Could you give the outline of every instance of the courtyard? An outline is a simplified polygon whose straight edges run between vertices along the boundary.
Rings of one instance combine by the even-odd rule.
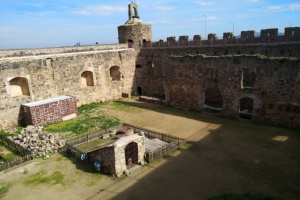
[[[109,103],[104,106],[100,107],[98,111],[119,119],[123,122],[172,135],[182,139],[180,149],[159,160],[144,166],[133,174],[119,178],[96,173],[93,167],[58,153],[54,154],[47,160],[39,159],[21,167],[0,174],[0,199],[113,199],[207,199],[212,196],[228,193],[242,194],[246,193],[255,194],[262,193],[284,199],[300,199],[300,151],[299,147],[300,141],[299,131],[279,127],[260,124],[250,121],[227,118],[214,113],[201,113],[173,108],[156,104],[152,104],[129,99],[118,101],[118,106]]]

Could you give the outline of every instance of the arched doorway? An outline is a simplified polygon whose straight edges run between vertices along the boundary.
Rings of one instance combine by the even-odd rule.
[[[132,142],[128,144],[125,148],[125,156],[126,166],[130,168],[133,165],[138,164],[138,144],[134,142]]]
[[[29,96],[30,96],[30,94],[28,82],[26,78],[21,77],[18,77],[14,78],[9,81],[10,89],[10,93],[11,97]]]
[[[81,75],[81,84],[84,86],[94,86],[93,75],[94,74],[90,71],[84,71]]]
[[[110,69],[110,76],[112,81],[119,81],[120,79],[121,74],[119,70],[119,67],[117,66],[112,66]]]
[[[239,103],[240,107],[239,112],[240,117],[248,119],[252,119],[253,113],[253,106],[254,102],[253,99],[249,98],[242,98]]]

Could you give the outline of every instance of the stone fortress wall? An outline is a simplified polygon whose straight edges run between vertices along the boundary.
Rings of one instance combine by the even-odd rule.
[[[157,42],[148,41],[144,43],[144,47],[169,47],[188,46],[192,46],[215,45],[227,45],[250,44],[273,43],[293,42],[300,41],[300,27],[286,27],[283,35],[279,35],[278,28],[266,29],[262,29],[260,32],[260,36],[256,38],[256,34],[254,30],[248,31],[241,31],[240,38],[234,36],[232,32],[227,32],[223,33],[223,39],[218,39],[217,35],[213,33],[208,34],[207,39],[204,40],[200,35],[194,35],[191,41],[188,36],[179,36],[179,39],[177,41],[175,36],[167,37],[167,41],[162,40],[162,39]]]
[[[246,110],[254,120],[275,124],[279,124],[300,128],[300,42],[299,42],[269,43],[250,45],[251,44],[198,46],[142,48],[137,58],[136,73],[136,85],[140,94],[162,98],[169,104],[173,106],[198,110],[204,110],[206,105],[210,105],[222,109],[222,114],[239,117],[241,111]]]
[[[5,50],[0,50],[0,58],[11,57],[21,57],[28,56],[47,55],[56,54],[73,53],[80,52],[93,51],[106,50],[110,50],[123,49],[128,47],[128,45],[126,44],[110,44],[106,45],[99,45],[79,46],[60,47],[54,48],[41,48],[25,49]]]
[[[25,103],[42,100],[63,95],[75,96],[77,100],[77,106],[93,102],[105,101],[120,98],[123,93],[131,94],[133,83],[136,53],[134,49],[124,48],[124,49],[93,51],[70,53],[41,55],[35,56],[14,57],[0,58],[0,123],[2,127],[7,127],[16,125],[23,119],[20,115],[20,106]]]
[[[26,103],[64,95],[74,96],[77,100],[77,106],[84,104],[115,99],[132,94],[141,94],[161,98],[168,104],[173,106],[203,111],[208,106],[222,110],[223,114],[236,117],[244,115],[257,121],[300,128],[300,27],[295,27],[286,28],[283,36],[278,36],[278,29],[266,29],[261,31],[260,37],[255,37],[255,31],[242,31],[239,39],[235,38],[232,33],[224,33],[222,41],[217,39],[215,34],[208,34],[208,40],[202,40],[200,35],[195,35],[193,41],[189,41],[187,36],[181,36],[178,41],[173,37],[169,37],[167,42],[160,41],[152,44],[152,35],[151,26],[147,29],[131,29],[136,26],[145,27],[139,17],[136,3],[130,3],[129,8],[129,20],[124,24],[127,28],[119,33],[119,39],[126,35],[126,44],[114,45],[100,45],[45,49],[16,50],[0,51],[0,128],[12,126],[23,120],[20,114],[20,105]]]

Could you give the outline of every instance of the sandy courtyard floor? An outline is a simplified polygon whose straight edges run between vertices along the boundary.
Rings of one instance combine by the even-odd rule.
[[[211,196],[229,192],[238,193],[261,193],[292,200],[300,199],[300,133],[289,129],[263,125],[248,121],[231,119],[220,117],[215,114],[190,112],[169,107],[129,100],[120,101],[120,106],[116,107],[109,105],[99,108],[104,112],[120,119],[124,122],[177,136],[183,139],[180,150],[165,158],[145,166],[140,170],[128,176],[117,178],[94,173],[92,166],[72,160],[59,154],[52,155],[48,160],[38,159],[31,163],[5,173],[0,173],[0,198],[4,200],[20,199],[24,200],[41,199],[71,199],[75,200],[88,199],[92,200],[103,199],[195,199],[206,199]],[[9,190],[1,197],[1,193],[5,188]],[[45,181],[35,181],[41,179]]]

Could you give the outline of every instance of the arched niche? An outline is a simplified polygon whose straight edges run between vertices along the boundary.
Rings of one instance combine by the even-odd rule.
[[[245,118],[252,119],[253,114],[253,110],[254,100],[250,98],[246,98],[248,97],[244,98],[241,98],[239,102],[240,109],[239,107],[239,109],[240,117]]]
[[[121,74],[118,66],[112,66],[110,69],[110,76],[112,81],[119,81],[120,80]]]
[[[25,78],[21,77],[18,77],[14,78],[9,81],[10,93],[11,97],[29,96],[30,96],[29,86],[28,84],[28,80]]]
[[[81,73],[81,84],[84,86],[94,86],[93,73],[94,72],[89,71],[85,71]]]
[[[221,92],[219,88],[211,88],[213,89],[209,89],[205,90],[205,104],[206,108],[210,109],[221,110],[222,110],[223,102],[223,98]]]

